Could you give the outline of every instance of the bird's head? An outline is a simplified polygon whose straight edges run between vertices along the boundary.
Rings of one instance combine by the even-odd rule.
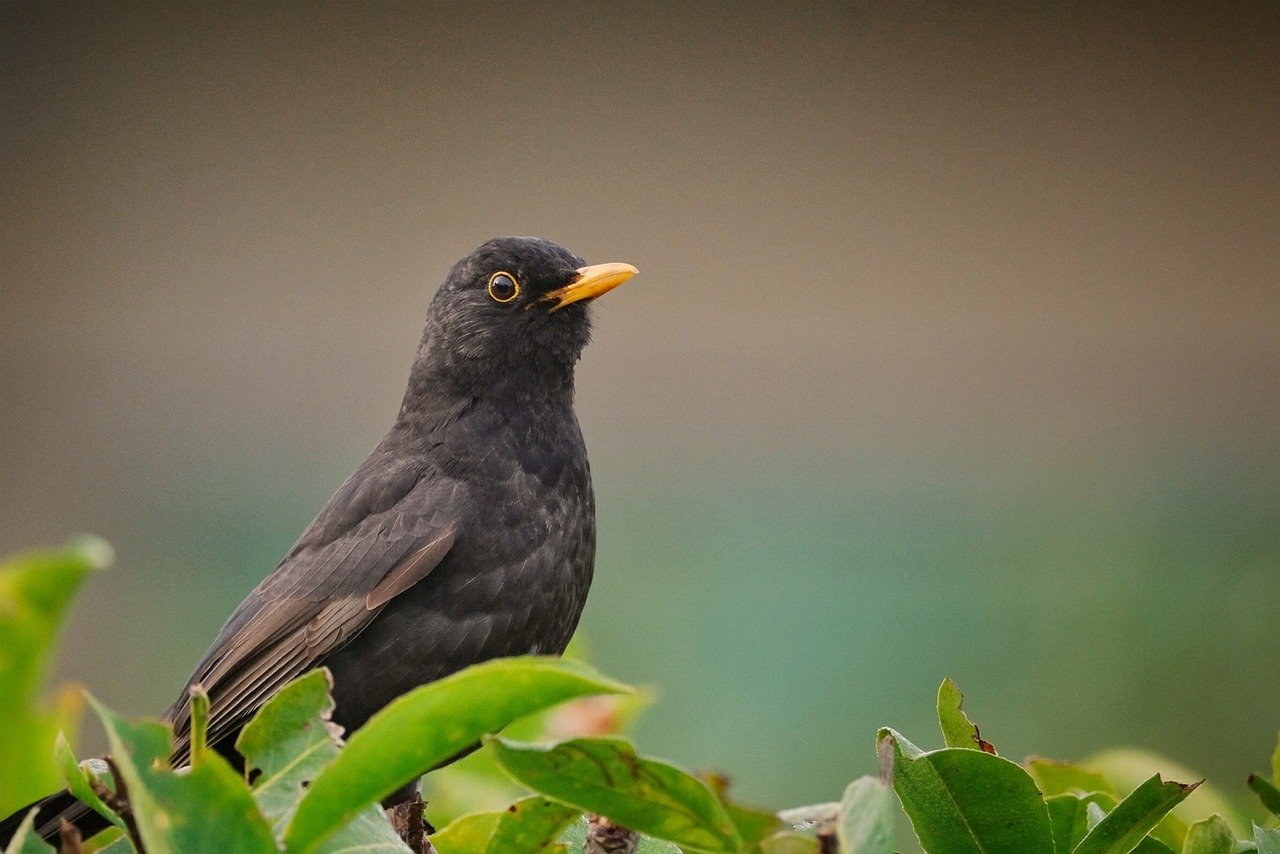
[[[502,237],[490,240],[455,264],[432,302],[414,369],[414,381],[445,385],[449,391],[476,394],[497,390],[534,394],[558,387],[571,387],[574,366],[590,336],[589,302],[635,275],[637,269],[627,264],[590,265],[560,245],[538,238]]]

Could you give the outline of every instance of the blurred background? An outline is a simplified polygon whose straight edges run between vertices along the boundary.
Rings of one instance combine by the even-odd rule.
[[[452,262],[494,234],[538,234],[564,243],[591,261],[630,261],[643,275],[597,304],[596,336],[578,371],[579,416],[592,454],[600,521],[597,581],[581,627],[594,660],[612,675],[661,687],[635,734],[643,751],[730,773],[741,796],[777,806],[834,798],[848,779],[873,769],[875,727],[890,723],[925,746],[937,746],[932,697],[944,674],[965,688],[971,713],[1004,754],[1076,757],[1121,742],[1164,751],[1239,794],[1245,772],[1265,767],[1280,720],[1280,203],[1280,13],[1268,5],[792,4],[4,4],[0,9],[0,444],[0,550],[11,551],[91,530],[117,545],[118,566],[88,584],[65,642],[61,671],[130,715],[163,710],[232,607],[264,575],[393,419],[429,299]]]

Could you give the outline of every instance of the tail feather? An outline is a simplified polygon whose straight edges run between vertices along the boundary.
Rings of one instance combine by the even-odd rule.
[[[39,807],[34,826],[39,836],[56,847],[63,821],[76,825],[83,838],[87,839],[110,826],[106,819],[79,801],[67,791],[63,790],[26,806],[0,821],[0,850],[5,849],[32,807]]]

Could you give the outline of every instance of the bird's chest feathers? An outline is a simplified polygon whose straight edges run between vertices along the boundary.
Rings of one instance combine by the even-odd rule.
[[[590,572],[595,533],[594,504],[584,443],[571,407],[552,405],[480,408],[476,413],[477,426],[465,432],[475,437],[465,451],[468,480],[474,497],[468,533],[457,546],[470,551],[479,562],[521,567],[526,572],[538,575],[563,571]]]

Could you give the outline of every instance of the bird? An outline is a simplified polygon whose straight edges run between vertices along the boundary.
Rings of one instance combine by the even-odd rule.
[[[593,576],[596,541],[595,507],[586,448],[574,408],[574,369],[591,335],[590,302],[638,273],[629,263],[588,264],[564,247],[541,238],[498,236],[455,263],[430,303],[402,402],[391,429],[327,502],[281,561],[235,609],[163,717],[173,728],[172,766],[187,764],[190,748],[189,691],[199,684],[209,695],[208,745],[242,766],[233,744],[240,731],[265,701],[291,680],[321,665],[331,671],[335,722],[351,733],[397,696],[475,663],[502,656],[563,653],[579,621]],[[63,819],[74,824],[86,838],[107,824],[64,790],[40,801],[35,827],[45,840],[56,839]],[[29,807],[0,822],[0,845],[7,844]],[[383,802],[390,807],[416,794],[416,780]]]

